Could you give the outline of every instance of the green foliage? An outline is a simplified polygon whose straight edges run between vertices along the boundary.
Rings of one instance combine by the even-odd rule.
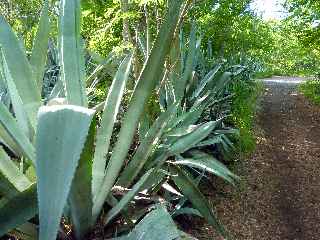
[[[273,45],[271,53],[269,55],[265,55],[263,61],[265,62],[264,67],[266,72],[271,72],[275,75],[309,75],[318,70],[319,62],[319,52],[315,49],[307,47],[302,41],[300,31],[294,19],[287,18],[279,22],[270,22],[272,38],[273,38]]]
[[[0,177],[6,179],[6,186],[2,188],[0,210],[0,229],[4,229],[2,234],[28,221],[39,213],[40,239],[55,239],[61,219],[73,227],[73,232],[77,239],[83,239],[98,221],[103,227],[112,227],[113,221],[122,217],[130,227],[133,221],[147,215],[128,236],[124,235],[120,239],[134,239],[141,236],[141,231],[158,217],[162,217],[166,228],[155,229],[171,240],[181,234],[174,225],[169,213],[160,208],[146,215],[152,205],[167,202],[176,214],[183,208],[202,216],[226,238],[227,234],[198,185],[205,175],[213,174],[235,185],[238,179],[223,163],[228,154],[236,148],[231,140],[238,131],[227,125],[226,116],[233,110],[240,126],[247,130],[252,122],[252,105],[243,110],[235,111],[229,101],[236,92],[235,107],[255,99],[243,97],[246,93],[253,97],[253,91],[241,91],[252,85],[236,81],[244,71],[244,66],[231,66],[243,57],[239,52],[244,46],[232,47],[243,36],[240,22],[247,22],[246,28],[252,28],[255,22],[246,10],[247,0],[233,8],[234,1],[227,1],[215,10],[217,15],[221,17],[232,9],[234,15],[246,14],[242,17],[233,16],[232,21],[240,25],[229,35],[225,56],[231,59],[229,64],[215,58],[219,49],[212,46],[207,33],[208,45],[201,44],[199,33],[205,23],[182,25],[183,18],[191,1],[133,1],[125,13],[118,2],[84,1],[82,10],[79,0],[61,0],[58,29],[57,48],[50,48],[48,70],[51,62],[60,67],[54,82],[47,73],[42,84],[42,78],[48,34],[43,27],[47,25],[49,16],[44,8],[31,58],[21,46],[17,37],[2,17],[0,23],[4,30],[0,31],[1,56],[0,79],[8,91],[12,106],[0,102],[0,136],[13,158],[6,157],[4,163],[0,165]],[[139,194],[144,194],[151,202],[141,215],[137,204]],[[120,54],[108,53],[116,47],[128,49],[135,47],[134,54],[124,57]],[[108,58],[104,59],[84,50],[85,43]],[[46,82],[54,84],[53,89],[46,89],[45,101],[39,98]],[[96,92],[108,89],[107,99],[97,98]],[[18,178],[24,180],[23,188],[14,180],[15,171]],[[231,22],[227,21],[220,24],[219,33]],[[131,39],[125,40],[125,27],[129,28],[127,33]],[[127,19],[131,19],[134,24],[126,26]],[[104,79],[113,79],[111,87]],[[81,31],[81,11],[83,15],[83,27]],[[21,169],[16,168],[14,162],[20,163]],[[208,26],[219,19],[207,21]],[[28,201],[27,206],[20,203],[24,200]],[[223,45],[221,37],[216,43]],[[97,103],[93,110],[87,108]],[[186,206],[188,200],[193,208]],[[207,10],[205,18],[211,16]],[[132,205],[134,211],[127,211]],[[19,69],[14,59],[18,59]],[[193,8],[200,15],[199,9]],[[29,174],[36,171],[36,176]]]
[[[82,3],[83,23],[82,33],[87,40],[89,49],[94,51],[106,57],[112,50],[119,52],[129,49],[136,48],[139,43],[135,38],[134,40],[137,31],[141,31],[143,36],[149,44],[155,38],[166,10],[166,1],[157,1],[153,0],[143,1],[138,0],[129,2],[125,13],[121,5],[123,1],[117,1],[109,0],[105,1],[93,0],[87,0]],[[127,40],[123,39],[123,23],[128,22],[129,35]],[[151,45],[148,47],[150,51]]]
[[[300,40],[305,47],[306,48],[315,49],[319,50],[319,43],[320,30],[319,25],[320,9],[320,5],[318,1],[306,0],[299,0],[295,1],[291,0],[286,0],[285,5],[290,13],[290,17],[295,24],[296,29],[299,33]]]
[[[237,143],[238,151],[244,153],[252,153],[255,149],[256,141],[254,131],[254,125],[256,110],[257,98],[260,96],[262,88],[261,83],[251,80],[250,82],[241,80],[235,82],[232,86],[231,90],[234,95],[233,100],[231,106],[231,115],[232,123],[239,129],[240,133],[237,139],[238,145]]]
[[[115,146],[111,157],[108,163],[107,168],[101,189],[94,201],[93,214],[94,219],[96,219],[102,208],[103,204],[109,193],[119,174],[133,140],[135,131],[144,108],[146,101],[151,94],[152,90],[159,81],[166,56],[170,48],[175,29],[179,20],[180,12],[180,8],[183,2],[181,1],[176,1],[172,3],[171,7],[168,11],[167,17],[161,28],[158,36],[155,41],[153,49],[142,71],[135,87],[135,89],[132,95],[128,109],[122,123],[122,127],[118,136],[118,140]]]
[[[314,74],[318,69],[320,57],[318,40],[319,38],[319,27],[318,21],[320,13],[319,4],[314,1],[294,1],[288,0],[286,6],[290,13],[288,17],[282,20],[262,20],[251,11],[249,7],[250,1],[218,0],[213,3],[209,1],[203,1],[192,10],[190,18],[195,18],[203,34],[204,44],[209,40],[213,43],[211,49],[214,56],[227,59],[232,63],[238,63],[244,58],[250,58],[255,62],[257,74],[257,77],[263,77],[275,75],[307,75]]]
[[[87,167],[86,161],[90,162],[93,155],[84,153],[87,148],[85,143],[91,122],[95,111],[86,108],[87,103],[84,88],[84,67],[81,53],[79,16],[80,12],[79,1],[61,1],[61,13],[59,23],[59,38],[60,64],[62,68],[62,74],[55,86],[65,99],[53,99],[48,102],[48,106],[39,107],[34,105],[32,110],[39,110],[38,117],[34,119],[36,142],[34,147],[33,135],[28,135],[20,130],[14,118],[16,111],[12,114],[4,105],[0,114],[3,119],[1,123],[5,131],[23,149],[22,153],[14,153],[19,161],[23,161],[23,157],[29,159],[28,167],[36,167],[37,176],[36,180],[39,206],[40,238],[47,239],[55,239],[58,229],[60,220],[63,214],[68,220],[70,213],[76,236],[81,239],[98,218],[108,195],[112,194],[112,188],[124,164],[145,104],[152,91],[159,81],[163,69],[158,65],[163,66],[170,48],[175,29],[180,18],[180,11],[183,1],[176,1],[171,3],[168,14],[155,41],[154,46],[138,80],[130,101],[130,105],[122,123],[120,132],[107,166],[106,171],[101,171],[104,175],[102,184],[97,186],[97,194],[92,193],[90,187],[82,187],[81,196],[87,196],[86,202],[92,202],[92,210],[89,203],[84,209],[80,209],[84,205],[77,202],[81,197],[79,193],[79,185],[86,186],[90,177],[95,183],[96,174]],[[18,214],[17,218],[7,226],[8,222],[3,223],[6,229],[16,227],[34,216],[39,211],[35,208],[36,202],[34,195],[34,184],[26,189],[16,189],[18,193],[6,201],[0,210],[0,214]],[[13,47],[19,50],[17,38],[3,22],[9,34],[0,34],[4,48],[1,74],[8,83],[12,81],[16,83],[21,80],[16,77],[19,73],[12,61],[8,61],[14,53],[22,57],[25,68],[30,72],[28,81],[35,85],[38,81],[38,76],[31,67],[25,52],[10,52],[8,48]],[[112,86],[103,111],[111,111],[112,116],[102,116],[102,124],[107,126],[109,117],[115,120],[120,106],[120,102],[130,67],[130,58],[128,58],[119,69]],[[132,189],[107,213],[107,223],[125,209],[130,200],[139,192],[146,181],[165,164],[168,157],[162,160],[135,183]],[[198,142],[210,134],[206,130],[215,126],[214,121],[200,126],[189,135],[173,141],[170,156],[194,146]],[[22,101],[22,108],[24,102],[28,102],[29,89],[25,88],[18,89],[16,94]],[[112,132],[112,127],[107,131],[101,131],[104,126],[99,128],[103,142],[107,143]],[[28,205],[15,208],[7,208],[8,204],[15,204],[23,199],[28,199]],[[96,160],[105,161],[105,153],[101,154],[102,149],[97,149],[99,158],[94,158],[93,166]],[[10,168],[3,168],[3,176],[9,176]],[[7,68],[12,69],[15,74],[13,78],[8,73]],[[68,200],[69,211],[62,212]],[[43,51],[37,51],[34,56],[38,57]],[[34,90],[40,95],[40,89],[36,86]],[[74,21],[65,21],[70,15]],[[9,181],[13,181],[12,177],[7,177]],[[40,36],[47,34],[40,31]],[[16,88],[9,88],[10,93]],[[32,129],[34,125],[26,125]],[[9,45],[8,37],[12,41]],[[28,121],[27,118],[20,121]],[[143,155],[148,156],[145,151]]]
[[[309,80],[304,83],[302,83],[299,87],[300,92],[301,92],[312,102],[316,104],[320,104],[320,80]]]
[[[213,3],[209,1],[204,1],[195,8],[197,22],[204,36],[204,43],[207,43],[209,39],[212,44],[212,51],[214,56],[227,59],[232,62],[235,63],[239,62],[243,57],[251,57],[258,60],[264,52],[269,52],[273,45],[270,28],[264,21],[255,16],[253,12],[250,11],[249,5],[250,1],[246,0],[237,1],[233,0],[220,0]]]
[[[83,24],[82,33],[85,37],[88,44],[88,48],[106,57],[115,47],[121,45],[122,27],[122,17],[120,11],[120,6],[119,1],[102,1],[93,0],[89,1],[83,1],[82,8],[82,18]]]

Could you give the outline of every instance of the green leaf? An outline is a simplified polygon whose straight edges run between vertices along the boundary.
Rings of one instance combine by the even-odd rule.
[[[119,111],[120,104],[124,93],[126,83],[128,79],[130,72],[132,60],[132,56],[129,56],[124,59],[119,68],[114,79],[107,98],[103,111],[101,122],[101,127],[97,131],[96,147],[95,150],[93,164],[93,173],[92,186],[94,199],[99,191],[105,175],[106,161],[107,161],[106,157],[109,151],[109,147],[114,125],[117,115]]]
[[[181,215],[194,215],[199,217],[203,217],[199,211],[197,209],[191,208],[185,207],[187,208],[180,208],[174,211],[174,214],[173,212],[172,217],[175,217]]]
[[[1,143],[3,143],[11,152],[17,156],[22,156],[23,154],[22,152],[16,143],[7,132],[5,128],[0,124],[0,139]]]
[[[182,62],[181,55],[182,55],[181,50],[179,47],[179,39],[176,35],[173,41],[172,45],[168,59],[168,65],[170,65],[166,67],[165,77],[162,82],[164,93],[167,107],[169,105],[170,105],[177,100],[176,97],[177,97],[176,92],[178,87],[174,85],[181,85],[181,81],[182,75],[181,77],[182,72],[181,68],[184,66],[182,66]],[[184,89],[181,90],[184,91]]]
[[[179,81],[176,81],[174,86],[175,90],[176,100],[178,101],[182,99],[184,95],[185,90],[188,83],[191,78],[192,73],[194,69],[194,65],[197,48],[197,43],[196,28],[195,23],[193,23],[190,35],[189,44],[189,50],[184,66],[182,77],[181,79],[176,79]]]
[[[109,206],[114,207],[119,203],[118,199],[113,196],[112,194],[113,193],[109,194],[106,200],[106,202]],[[126,208],[121,211],[121,215],[125,218],[124,219],[128,225],[132,226],[136,225],[131,221],[131,215],[130,217],[128,212],[127,214]]]
[[[26,223],[9,232],[8,235],[13,236],[18,239],[29,240],[34,240],[38,239],[38,234],[37,225],[27,222]]]
[[[4,148],[0,147],[0,181],[1,179],[0,186],[0,192],[6,197],[14,195],[14,193],[22,192],[26,190],[26,189],[30,187],[31,183],[27,178],[19,169],[15,164],[9,157],[3,149]]]
[[[146,114],[143,114],[141,117],[139,124],[138,133],[139,131],[139,140],[140,142],[143,141],[143,140],[148,132],[151,126],[151,120],[152,122],[151,118],[147,112],[147,106],[146,108]]]
[[[217,135],[212,137],[211,137],[206,140],[203,141],[198,143],[196,146],[197,147],[201,147],[208,146],[216,144],[221,143],[223,142],[222,135]]]
[[[61,79],[58,79],[51,92],[48,98],[48,99],[52,100],[50,99],[59,98],[61,96],[65,96],[64,92],[64,88],[63,83]]]
[[[92,162],[94,150],[95,136],[96,121],[93,119],[90,128],[87,139],[82,152],[76,172],[73,179],[69,196],[69,203],[71,211],[71,216],[77,238],[81,240],[85,236],[92,225],[92,204],[93,206],[92,197]]]
[[[10,27],[6,21],[5,21],[4,17],[0,15],[0,45],[13,80],[17,88],[19,94],[23,102],[26,111],[31,121],[32,126],[35,128],[36,124],[36,118],[39,106],[41,105],[41,99],[40,92],[35,81],[33,77],[33,73],[31,67],[18,39],[12,31]]]
[[[29,118],[23,106],[23,102],[18,92],[15,84],[13,80],[7,64],[6,61],[0,51],[0,65],[2,65],[2,69],[5,77],[6,82],[9,92],[13,109],[17,120],[17,122],[20,128],[26,136],[31,140],[34,134],[34,128],[32,128]]]
[[[214,68],[203,78],[195,91],[192,95],[192,99],[199,97],[205,88],[207,84],[213,80],[216,75],[216,74],[221,68],[222,67],[221,64],[219,64]]]
[[[114,52],[109,53],[107,57],[106,58],[102,60],[98,59],[95,59],[95,55],[98,55],[95,53],[93,53],[89,51],[90,52],[90,56],[94,59],[94,61],[98,62],[99,64],[90,75],[90,76],[87,77],[86,82],[87,86],[89,86],[93,84],[93,83],[100,75],[105,76],[105,74],[109,75],[110,77],[114,77],[117,71],[115,64],[112,64],[112,60],[114,60],[115,56]]]
[[[146,102],[152,91],[158,82],[162,72],[166,56],[170,49],[171,43],[180,15],[180,9],[184,0],[177,0],[175,1],[170,1],[170,4],[168,14],[163,23],[158,36],[154,44],[154,46],[138,80],[135,88],[126,114],[124,118],[120,132],[118,136],[118,140],[113,150],[113,154],[107,166],[106,175],[103,182],[101,190],[94,202],[93,214],[95,219],[97,218],[103,205],[105,200],[117,178],[128,153],[131,144],[142,113]]]
[[[4,128],[5,132],[3,133],[1,137],[7,138],[12,144],[12,142],[18,147],[20,152],[22,152],[25,157],[33,161],[35,161],[35,150],[33,145],[32,145],[27,137],[22,131],[19,127],[16,121],[8,110],[6,106],[1,102],[0,103],[0,123],[3,128]],[[17,148],[14,145],[13,148]]]
[[[201,115],[206,107],[207,101],[208,103],[209,96],[205,96],[200,99],[197,99],[197,100],[191,108],[191,109],[184,113],[183,113],[177,118],[175,123],[173,123],[173,126],[179,125],[180,126],[188,126],[196,123],[201,116]]]
[[[80,37],[80,0],[61,0],[60,12],[59,27],[60,58],[61,70],[61,75],[62,81],[65,86],[66,96],[69,104],[81,106],[87,106],[87,98],[85,86],[85,81],[84,58],[82,52],[83,51],[81,42]]]
[[[84,146],[94,111],[81,107],[69,105],[54,105],[56,106],[40,107],[38,118],[38,124],[36,142],[37,155],[36,168],[38,179],[38,192],[39,208],[40,230],[40,239],[55,240],[58,229],[61,216],[70,190],[73,177]]]
[[[179,137],[184,136],[188,134],[189,134],[195,130],[200,126],[197,125],[188,125],[190,126],[186,126],[175,128],[170,131],[166,134],[166,136],[171,137]]]
[[[35,166],[31,165],[26,169],[25,174],[25,176],[32,182],[36,182],[37,177],[36,174]]]
[[[208,84],[206,88],[207,90],[211,90],[213,87],[213,91],[217,93],[215,94],[221,94],[223,90],[232,79],[232,77],[231,79],[232,73],[228,72],[226,72],[222,74],[222,75],[218,80],[210,82],[214,85],[213,86],[209,84]]]
[[[145,183],[142,187],[143,190],[148,190],[148,193],[152,194],[157,192],[159,188],[163,185],[161,184],[167,180],[166,177],[171,174],[170,173],[158,167],[159,168],[156,168],[152,174],[152,178],[149,178],[149,180],[145,182]]]
[[[194,147],[200,142],[208,136],[216,126],[217,125],[217,121],[212,121],[207,123],[206,123],[199,126],[192,132],[184,136],[180,137],[174,142],[169,146],[169,152],[175,155],[182,153],[191,148]]]
[[[230,151],[235,150],[236,150],[235,146],[234,145],[229,139],[226,135],[222,135],[222,139],[223,139],[222,143],[225,147],[226,149],[230,149]]]
[[[218,220],[205,197],[200,191],[194,182],[194,180],[184,171],[178,167],[173,165],[170,169],[170,171],[176,176],[173,176],[173,180],[182,193],[187,197],[192,204],[194,208],[196,208],[208,222],[210,224],[218,230],[221,235],[227,239],[229,239],[228,235],[225,230],[223,226],[220,224]]]
[[[127,236],[113,239],[116,240],[140,240],[144,239],[161,240],[169,240],[180,239],[180,232],[177,228],[169,213],[162,206],[158,206],[155,210],[152,211],[143,218],[137,225],[131,233]]]
[[[171,81],[166,81],[164,85],[165,89],[165,94],[166,94],[165,98],[166,100],[166,104],[169,106],[173,104],[173,103],[177,101],[176,100],[174,88]]]
[[[34,184],[23,192],[17,195],[12,198],[0,201],[0,236],[5,234],[9,231],[23,224],[32,218],[36,215],[38,211],[37,200],[37,195],[36,184]]]
[[[146,42],[140,31],[137,28],[136,30],[136,35],[138,46],[140,48],[138,48],[143,55],[145,61],[148,57],[146,46]]]
[[[49,37],[50,27],[48,12],[48,2],[49,1],[45,0],[40,19],[37,33],[34,40],[32,52],[30,59],[30,63],[32,67],[33,71],[34,78],[36,82],[40,92],[42,91],[42,83],[44,75],[46,63]]]
[[[150,129],[140,144],[133,157],[120,176],[119,181],[118,179],[117,185],[125,187],[129,187],[134,179],[139,173],[142,169],[150,156],[158,145],[161,139],[161,137],[168,124],[170,120],[176,113],[177,105],[172,105],[174,106],[169,107],[167,111],[161,114],[159,118],[155,122]]]
[[[179,165],[184,165],[197,168],[209,172],[218,176],[222,178],[233,185],[234,185],[234,180],[240,178],[235,175],[223,164],[217,160],[217,159],[210,155],[199,151],[191,151],[192,157],[193,158],[188,158],[181,160],[175,161],[174,164]]]
[[[4,72],[1,61],[1,57],[0,60],[0,90],[3,95],[5,95],[4,93],[7,89],[6,83],[4,75]],[[1,96],[1,100],[3,101],[3,96]],[[2,53],[1,54],[2,56]]]
[[[147,173],[145,173],[133,187],[119,202],[119,203],[110,210],[107,215],[104,223],[107,224],[124,209],[132,199],[136,196],[139,191],[141,191],[142,186],[146,183],[148,179],[152,174],[154,171],[154,169],[150,169]]]
[[[239,136],[240,134],[240,130],[235,128],[228,128],[224,129],[219,129],[214,132],[220,134],[225,134],[225,135],[227,134]]]

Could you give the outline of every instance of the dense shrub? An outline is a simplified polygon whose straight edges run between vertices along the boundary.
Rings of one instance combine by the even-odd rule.
[[[251,80],[250,82],[242,81],[238,81],[232,85],[232,91],[235,95],[231,104],[232,122],[239,130],[240,134],[238,139],[236,139],[237,143],[237,148],[238,152],[247,153],[252,153],[255,149],[256,141],[254,131],[254,123],[256,114],[256,110],[257,100],[260,95],[262,88],[261,83]]]
[[[316,104],[320,104],[320,80],[309,80],[299,86],[300,91],[311,101]]]

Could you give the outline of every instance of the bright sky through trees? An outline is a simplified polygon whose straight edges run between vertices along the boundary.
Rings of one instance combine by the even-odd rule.
[[[282,6],[283,0],[256,0],[251,4],[251,8],[253,9],[266,20],[275,19],[280,19],[284,17],[285,15],[285,10]]]

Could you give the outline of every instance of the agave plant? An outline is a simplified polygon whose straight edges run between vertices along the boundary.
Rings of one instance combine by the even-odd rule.
[[[195,130],[201,124],[211,121],[215,122],[215,126],[212,132],[208,135],[211,140],[212,144],[221,144],[223,148],[227,149],[234,148],[227,136],[230,134],[238,134],[237,130],[225,126],[223,120],[228,114],[228,104],[224,104],[232,99],[232,94],[228,93],[228,89],[235,80],[244,73],[245,68],[242,66],[225,67],[224,62],[211,64],[211,68],[208,67],[208,61],[213,63],[203,52],[200,46],[201,41],[197,37],[195,24],[194,24],[188,41],[185,40],[181,31],[180,37],[176,39],[174,47],[166,64],[166,71],[162,80],[158,87],[159,102],[161,110],[165,110],[174,104],[178,104],[177,119],[172,123],[176,124],[168,130],[163,138],[169,138],[173,139],[174,136],[182,136]],[[210,145],[210,141],[206,141],[206,144],[199,144],[202,146],[206,146]],[[141,125],[145,124],[146,121],[142,121]],[[147,128],[144,125],[143,129]],[[169,145],[165,142],[164,145]]]
[[[151,91],[157,83],[162,70],[159,66],[163,65],[180,16],[181,5],[189,3],[182,1],[171,1],[168,13],[132,95],[129,107],[123,121],[116,145],[108,162],[106,160],[113,128],[130,71],[131,57],[125,57],[116,74],[103,108],[101,126],[95,131],[96,126],[93,120],[96,111],[87,108],[88,103],[85,85],[85,73],[80,34],[80,4],[78,0],[67,1],[62,0],[60,5],[59,34],[59,54],[61,73],[53,91],[59,96],[65,96],[64,101],[52,100],[44,107],[41,98],[42,83],[47,53],[49,23],[47,1],[44,6],[32,54],[29,60],[21,47],[17,38],[2,16],[0,20],[1,76],[8,88],[12,103],[13,112],[0,102],[1,118],[1,140],[14,159],[10,158],[5,150],[1,150],[1,180],[0,235],[26,222],[38,213],[40,225],[39,239],[55,239],[59,228],[59,223],[62,215],[70,215],[78,239],[83,238],[90,228],[95,224],[121,170],[133,138],[144,105]],[[117,215],[136,192],[134,187],[129,196],[126,196],[107,213],[110,219]],[[141,185],[154,172],[152,168],[137,184]],[[27,172],[36,170],[36,181],[27,176]],[[63,213],[67,204],[69,211]]]
[[[180,201],[171,214],[175,216],[182,213],[193,212],[204,217],[227,238],[228,236],[203,195],[198,189],[199,177],[194,175],[190,169],[210,172],[233,184],[237,177],[213,156],[208,154],[203,147],[220,144],[226,147],[232,146],[225,135],[234,131],[223,127],[222,118],[201,121],[202,114],[221,99],[224,87],[234,74],[229,72],[217,74],[220,68],[217,66],[203,77],[201,81],[196,81],[195,71],[200,50],[195,28],[191,31],[188,48],[184,46],[181,52],[170,52],[173,40],[177,38],[177,28],[185,9],[190,3],[185,0],[170,1],[167,15],[148,55],[131,97],[128,108],[122,119],[120,131],[116,138],[116,142],[112,144],[113,132],[130,74],[132,57],[128,56],[124,58],[116,72],[106,100],[93,109],[88,109],[88,95],[91,91],[85,86],[91,86],[99,68],[87,78],[84,65],[83,46],[80,36],[80,0],[61,0],[58,43],[60,76],[48,97],[52,99],[45,105],[41,99],[48,41],[48,7],[46,1],[43,9],[30,60],[20,46],[17,38],[4,19],[0,17],[1,77],[9,94],[12,108],[0,102],[0,138],[4,147],[1,151],[0,172],[0,236],[15,228],[15,232],[37,232],[29,220],[39,214],[39,238],[48,240],[56,238],[62,216],[73,226],[77,239],[83,239],[98,221],[109,224],[121,214],[129,223],[133,217],[126,212],[129,203],[138,195],[142,193],[149,198],[163,188]],[[161,89],[160,100],[162,112],[140,137],[141,141],[132,155],[128,154],[136,133],[146,102],[155,88]],[[154,199],[151,203],[157,206],[129,234],[119,239],[141,239],[141,232],[148,227],[148,220],[161,216],[166,217],[167,224],[173,224],[168,212],[157,205],[163,201]],[[183,234],[173,226],[169,229],[154,229],[163,234],[161,239],[174,239]],[[183,208],[187,198],[193,204],[194,209]],[[122,189],[120,198],[115,192],[118,185]],[[140,219],[150,210],[146,209],[135,219]],[[97,114],[101,115],[101,121],[98,125],[96,119]],[[103,68],[108,64],[100,64],[99,69]]]
[[[198,74],[201,56],[200,41],[196,37],[196,29],[194,25],[190,35],[188,47],[184,42],[182,36],[176,41],[166,65],[166,71],[162,80],[158,87],[162,112],[159,118],[142,137],[142,141],[136,152],[138,158],[133,158],[120,176],[117,185],[130,187],[141,170],[147,171],[155,166],[168,174],[166,180],[160,181],[158,186],[150,189],[149,195],[157,190],[159,186],[169,191],[167,199],[180,199],[180,203],[174,207],[173,216],[184,213],[195,214],[205,217],[212,225],[218,229],[223,236],[228,237],[228,235],[209,206],[208,202],[198,188],[199,178],[194,175],[195,169],[200,178],[205,171],[223,178],[232,185],[239,178],[232,173],[212,154],[208,154],[208,147],[221,146],[224,151],[231,151],[234,147],[227,135],[239,133],[236,129],[224,127],[223,121],[225,113],[219,115],[210,113],[213,108],[230,97],[225,95],[225,90],[231,80],[243,70],[236,68],[231,72],[224,72],[221,64],[217,64],[210,70],[203,69]],[[188,198],[194,208],[182,207]],[[144,119],[139,125],[143,125],[148,121]],[[149,126],[140,126],[142,130]],[[209,117],[204,116],[209,110]]]

